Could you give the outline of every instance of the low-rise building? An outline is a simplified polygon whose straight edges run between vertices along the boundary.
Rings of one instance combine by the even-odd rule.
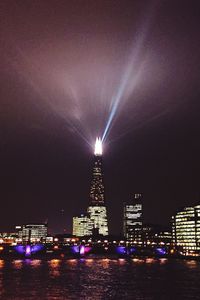
[[[46,242],[47,232],[47,224],[39,223],[41,224],[35,223],[31,223],[29,224],[25,224],[21,226],[17,226],[15,227],[18,232],[18,238],[23,242]]]
[[[173,244],[175,248],[182,250],[185,252],[200,251],[200,205],[196,205],[198,206],[184,208],[182,211],[177,212],[175,216],[172,217],[172,226]]]

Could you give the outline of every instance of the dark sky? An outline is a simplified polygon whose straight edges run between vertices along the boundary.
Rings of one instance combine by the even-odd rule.
[[[89,202],[89,190],[93,157],[92,146],[97,135],[102,135],[109,118],[113,114],[111,125],[106,136],[104,151],[104,169],[110,232],[117,233],[121,230],[123,202],[130,199],[135,192],[143,193],[146,222],[168,224],[171,216],[179,207],[196,204],[200,199],[199,175],[200,171],[200,104],[200,6],[199,1],[133,1],[92,1],[61,1],[10,1],[1,1],[0,8],[1,29],[0,70],[1,91],[0,100],[0,172],[1,176],[0,191],[1,210],[0,231],[13,230],[14,225],[33,221],[40,222],[48,219],[50,230],[56,232],[65,227],[68,233],[72,229],[72,216],[86,210]],[[60,209],[64,209],[63,216]]]

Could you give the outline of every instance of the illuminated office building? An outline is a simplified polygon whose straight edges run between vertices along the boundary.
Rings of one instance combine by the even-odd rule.
[[[124,236],[128,241],[140,244],[142,244],[142,234],[143,222],[142,203],[141,194],[134,194],[134,199],[126,203],[124,203],[124,213],[123,222]]]
[[[172,230],[173,242],[174,246],[181,250],[181,248],[184,252],[193,251],[200,251],[200,205],[196,205],[198,206],[184,208],[184,210],[177,212],[175,216],[172,217]]]
[[[89,206],[87,211],[90,216],[90,220],[91,222],[89,228],[90,226],[90,232],[92,235],[95,231],[94,229],[98,230],[96,232],[100,234],[105,236],[108,235],[108,229],[107,214],[106,207],[104,206]]]
[[[47,224],[37,224],[31,223],[29,224],[25,224],[21,226],[17,226],[15,227],[18,232],[18,237],[24,242],[44,242],[46,241],[47,233]]]
[[[91,231],[92,225],[88,214],[81,214],[78,216],[73,217],[73,235],[80,237],[87,236],[91,234]]]
[[[91,222],[90,225],[90,231],[91,235],[94,231],[98,231],[98,233],[105,236],[108,235],[108,231],[107,212],[105,204],[105,195],[103,178],[102,165],[102,142],[100,138],[97,138],[96,141],[94,155],[94,163],[92,177],[90,192],[90,204],[87,211],[90,217]]]

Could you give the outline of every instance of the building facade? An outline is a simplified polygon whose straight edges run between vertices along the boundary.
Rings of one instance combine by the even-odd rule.
[[[143,221],[142,200],[142,195],[140,194],[134,194],[134,199],[126,203],[124,203],[123,224],[124,237],[128,240],[126,241],[132,242],[138,244],[142,244],[142,238],[143,234],[142,230],[143,226]]]
[[[94,164],[93,168],[91,184],[90,191],[90,204],[87,210],[88,213],[90,217],[91,222],[90,225],[90,233],[91,235],[94,231],[98,231],[98,233],[104,236],[108,235],[107,208],[106,210],[105,199],[105,192],[103,179],[102,162],[102,143],[99,137],[96,140],[94,155]]]
[[[96,228],[96,233],[98,233],[105,236],[108,235],[108,231],[107,214],[106,207],[104,206],[89,206],[87,211],[90,216],[90,220],[89,229],[90,234],[93,234],[95,231]]]
[[[22,241],[23,242],[45,242],[46,240],[48,228],[47,229],[47,224],[36,224],[32,223],[30,224],[25,224],[21,226],[17,226],[15,227],[18,232],[18,236]]]
[[[200,205],[196,205],[198,206],[184,208],[182,211],[177,212],[175,216],[172,217],[172,233],[173,243],[174,247],[181,250],[186,253],[188,252],[195,251],[200,251]]]
[[[146,224],[143,224],[142,233],[143,245],[146,246],[153,246],[157,245],[157,246],[161,245],[170,246],[172,242],[172,234],[170,230],[170,228],[167,228],[160,225],[150,224]]]
[[[78,236],[76,237],[81,237],[90,235],[91,231],[91,229],[92,225],[88,214],[81,214],[78,216],[73,217],[73,235]]]

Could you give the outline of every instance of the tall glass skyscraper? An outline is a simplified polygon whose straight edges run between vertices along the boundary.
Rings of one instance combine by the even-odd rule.
[[[107,212],[105,204],[105,194],[103,178],[102,165],[102,142],[100,138],[97,138],[96,141],[94,155],[94,164],[93,168],[91,185],[90,192],[90,204],[87,211],[90,217],[91,224],[92,224],[91,228],[92,232],[94,230],[100,232],[98,233],[105,236],[108,235],[108,231]]]
[[[142,239],[143,221],[142,202],[142,198],[141,194],[135,194],[133,199],[130,201],[126,203],[124,203],[124,216],[123,220],[124,230],[124,235],[126,239],[130,242],[132,242],[140,244],[142,243]]]

